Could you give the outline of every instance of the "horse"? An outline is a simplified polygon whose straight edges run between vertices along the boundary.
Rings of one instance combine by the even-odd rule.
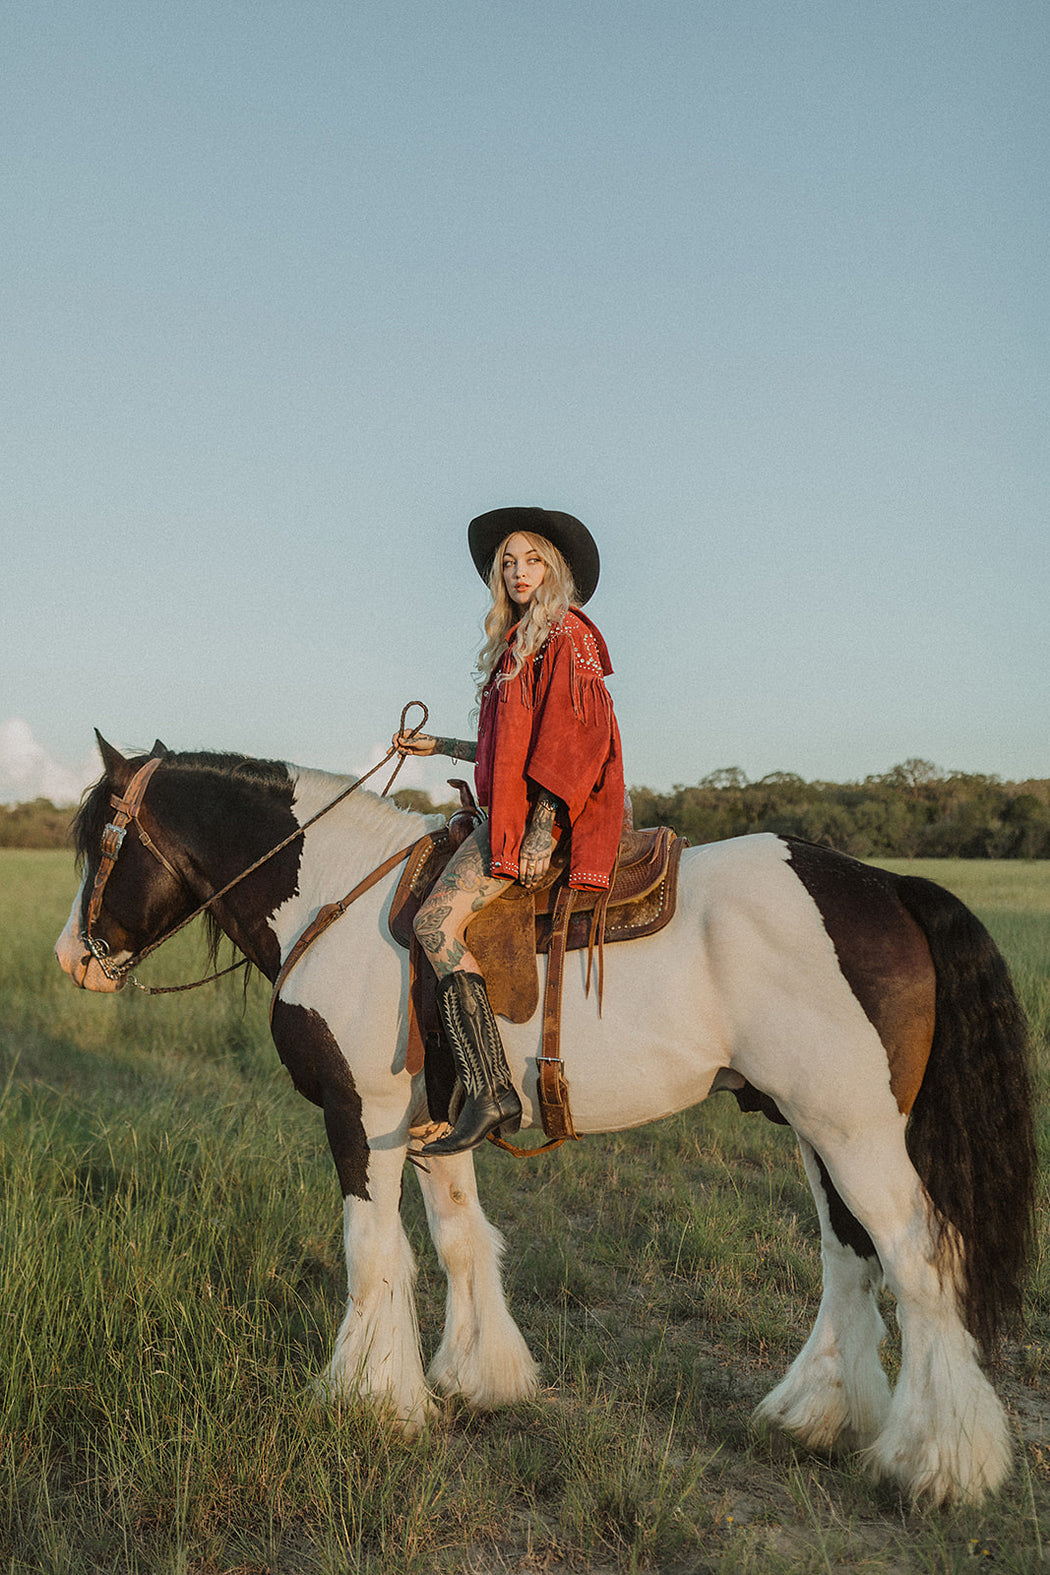
[[[849,1450],[915,1502],[976,1502],[1002,1485],[1012,1466],[1007,1415],[983,1368],[1018,1315],[1032,1231],[1035,1155],[1026,1023],[1002,956],[977,918],[945,889],[788,836],[762,832],[684,850],[674,919],[657,934],[606,948],[602,1007],[587,988],[584,953],[569,953],[563,984],[562,1044],[576,1130],[582,1136],[624,1130],[685,1109],[721,1089],[794,1129],[819,1218],[824,1285],[815,1324],[805,1345],[754,1414],[758,1425],[782,1428],[812,1451]],[[104,774],[84,799],[73,826],[81,883],[55,954],[76,986],[102,992],[123,988],[134,963],[205,903],[215,949],[224,934],[271,983],[319,909],[349,885],[363,892],[284,976],[272,1006],[272,1039],[298,1091],[321,1108],[342,1197],[348,1302],[321,1385],[330,1396],[354,1395],[374,1404],[411,1436],[453,1395],[478,1409],[514,1405],[536,1393],[539,1371],[505,1302],[500,1267],[504,1243],[480,1207],[471,1153],[435,1158],[417,1172],[431,1235],[448,1284],[441,1343],[424,1373],[414,1298],[415,1262],[398,1213],[410,1137],[433,1127],[425,1074],[406,1071],[408,959],[387,930],[391,900],[408,846],[441,823],[328,773],[233,754],[171,753],[158,742],[149,756],[126,757],[98,736]],[[508,1061],[529,1126],[539,1127],[537,1058],[542,1050],[541,1008],[529,1022],[501,1024]],[[878,1355],[884,1328],[875,1295],[884,1282],[895,1297],[902,1341],[899,1377],[892,1391]]]

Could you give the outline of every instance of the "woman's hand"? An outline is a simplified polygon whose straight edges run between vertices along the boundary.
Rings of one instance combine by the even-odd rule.
[[[392,740],[393,748],[403,755],[410,754],[420,756],[446,756],[452,759],[467,762],[474,762],[476,758],[476,746],[475,742],[429,735],[422,733],[397,732]]]
[[[520,883],[529,890],[538,885],[549,869],[553,850],[553,830],[558,801],[542,792],[534,808],[520,848],[518,877]]]
[[[436,737],[418,732],[397,732],[392,739],[392,747],[402,755],[431,756],[439,752],[438,746],[440,742]]]

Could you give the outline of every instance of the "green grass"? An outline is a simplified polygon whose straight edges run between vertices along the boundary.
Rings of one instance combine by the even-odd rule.
[[[542,1367],[546,1388],[537,1403],[487,1417],[456,1409],[412,1445],[391,1436],[361,1407],[322,1405],[312,1393],[343,1307],[339,1196],[319,1113],[295,1094],[266,1036],[264,988],[228,981],[188,995],[99,997],[75,991],[50,956],[74,891],[71,863],[63,853],[0,853],[0,1523],[0,1572],[302,1572],[475,1570],[888,1571],[1036,1570],[1050,1546],[1050,1270],[1042,1246],[1033,1273],[1025,1338],[1008,1349],[998,1381],[1019,1429],[1018,1471],[999,1501],[980,1511],[913,1513],[847,1459],[828,1462],[750,1429],[749,1411],[797,1351],[814,1318],[821,1279],[814,1210],[789,1133],[720,1099],[658,1126],[565,1147],[541,1161],[522,1165],[487,1147],[477,1158],[482,1197],[509,1244],[505,1272],[512,1309]],[[976,908],[1006,951],[1032,1019],[1043,1066],[1050,1023],[1050,865],[949,863],[900,866],[941,880]],[[428,1356],[439,1336],[444,1294],[411,1176],[403,1212],[420,1260],[420,1327]],[[203,960],[191,937],[178,937],[145,970],[158,983],[194,977]]]

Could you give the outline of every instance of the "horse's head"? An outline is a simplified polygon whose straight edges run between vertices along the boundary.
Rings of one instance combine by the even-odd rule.
[[[179,862],[179,848],[169,844],[145,800],[146,790],[168,753],[158,739],[148,757],[127,758],[96,733],[105,773],[87,794],[74,821],[73,836],[82,879],[69,919],[54,949],[60,965],[79,987],[109,993],[121,989],[136,958],[197,905]]]
[[[79,987],[108,992],[119,990],[140,958],[201,910],[213,959],[223,934],[270,978],[280,966],[280,947],[268,919],[296,891],[301,844],[292,806],[296,785],[288,765],[232,753],[170,753],[158,740],[149,754],[127,759],[97,734],[105,774],[86,796],[74,821],[73,834],[82,881],[68,921],[55,949],[60,964]]]

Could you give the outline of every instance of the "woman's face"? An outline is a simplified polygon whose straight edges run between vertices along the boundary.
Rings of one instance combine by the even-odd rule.
[[[544,579],[546,564],[536,549],[523,533],[516,533],[509,538],[504,549],[502,561],[503,580],[509,597],[515,604],[524,609],[529,605]]]

